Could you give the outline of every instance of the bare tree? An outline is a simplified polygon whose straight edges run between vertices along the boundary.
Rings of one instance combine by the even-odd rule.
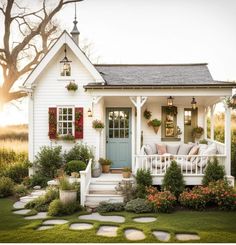
[[[1,29],[3,32],[3,38],[2,43],[0,40],[0,64],[3,75],[3,83],[0,89],[0,103],[3,104],[23,97],[27,94],[21,91],[12,91],[12,88],[16,82],[31,71],[38,63],[55,41],[57,37],[58,29],[58,24],[53,17],[67,4],[81,1],[83,0],[52,0],[54,1],[42,0],[27,1],[17,0],[2,0],[0,3],[0,18],[3,17],[3,23]],[[31,7],[26,6],[31,2]]]

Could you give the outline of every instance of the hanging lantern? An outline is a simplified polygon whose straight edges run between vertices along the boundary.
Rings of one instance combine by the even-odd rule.
[[[231,101],[233,105],[236,105],[236,95],[235,93],[232,97]]]
[[[70,64],[71,62],[67,57],[66,43],[65,46],[64,51],[65,55],[64,57],[60,62],[62,65],[61,76],[70,76],[71,74],[71,68]]]
[[[169,107],[173,106],[173,97],[171,96],[167,98],[167,104]]]
[[[92,117],[92,112],[90,108],[89,107],[87,114],[88,112],[88,117]]]
[[[197,103],[195,98],[193,96],[191,103],[193,111],[194,110],[197,108]]]

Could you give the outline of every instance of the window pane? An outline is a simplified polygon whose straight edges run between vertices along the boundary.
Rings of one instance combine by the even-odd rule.
[[[59,108],[59,114],[62,114],[62,108]]]
[[[117,118],[115,121],[114,119],[114,128],[117,128],[115,129],[119,128],[119,122]]]
[[[65,121],[63,124],[63,128],[66,128],[67,127],[67,123]]]
[[[62,134],[62,130],[63,129],[59,128],[58,133],[61,134]]]
[[[72,121],[72,116],[68,116],[68,120],[71,121]]]
[[[184,111],[184,121],[185,125],[191,125],[191,121],[192,113],[190,110],[186,111],[188,110]]]
[[[124,130],[122,128],[120,131],[120,138],[124,138]]]
[[[68,127],[72,127],[72,123],[70,122],[68,122]]]
[[[72,114],[72,108],[68,108],[68,114]]]
[[[113,138],[113,130],[109,130],[109,138]]]
[[[70,127],[68,130],[68,134],[72,134],[72,129]]]
[[[119,130],[114,130],[114,138],[119,138]]]
[[[126,119],[125,122],[125,128],[129,128],[129,120]]]
[[[63,116],[63,120],[67,121],[65,120],[67,120],[67,116]]]
[[[63,134],[67,134],[67,129],[63,129]]]
[[[59,116],[59,120],[61,121],[62,120],[62,116]]]
[[[63,114],[67,114],[67,108],[63,108]]]
[[[129,130],[125,130],[125,138],[129,138]]]
[[[124,128],[124,119],[123,116],[120,120],[120,128]]]

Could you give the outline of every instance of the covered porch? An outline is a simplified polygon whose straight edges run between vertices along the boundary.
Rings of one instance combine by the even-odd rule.
[[[153,177],[153,183],[159,185],[161,183],[167,168],[172,160],[176,160],[180,166],[187,185],[192,185],[201,184],[202,179],[206,165],[208,159],[216,156],[221,164],[225,166],[226,175],[230,181],[234,181],[231,175],[231,110],[226,106],[224,107],[225,119],[225,142],[221,143],[214,140],[214,116],[216,104],[223,101],[224,97],[233,95],[229,89],[179,89],[171,89],[150,90],[144,89],[141,94],[139,90],[125,90],[123,95],[115,90],[98,90],[90,91],[92,96],[92,104],[93,118],[98,118],[105,122],[105,128],[100,136],[100,142],[97,157],[102,157],[109,158],[114,162],[121,161],[115,164],[111,168],[131,167],[134,175],[139,168],[150,169]],[[215,144],[218,153],[209,155],[184,155],[174,154],[163,156],[157,154],[149,155],[143,153],[143,146],[149,144],[160,144],[173,145],[187,144],[194,141],[192,134],[192,129],[197,126],[201,127],[205,130],[202,139],[206,139],[208,145]],[[166,126],[166,117],[165,108],[168,107],[167,100],[170,96],[173,98],[173,106],[177,111],[176,115],[172,118],[173,122],[173,129],[169,130]],[[148,120],[144,118],[143,114],[146,109],[150,111],[152,115],[151,119],[159,119],[162,123],[156,134],[152,126],[148,125]],[[207,115],[210,116],[210,138],[207,134]],[[191,103],[194,98],[197,103],[194,110]],[[181,135],[177,135],[177,129],[183,132]],[[129,114],[127,119],[124,115],[125,110]],[[128,120],[128,127],[123,121]],[[114,149],[108,147],[113,143]],[[124,150],[126,156],[122,156]],[[118,149],[120,145],[122,150]]]

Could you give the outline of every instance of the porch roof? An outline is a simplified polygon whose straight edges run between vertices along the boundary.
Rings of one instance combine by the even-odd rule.
[[[84,87],[87,88],[118,88],[123,87],[128,88],[143,87],[141,88],[159,87],[157,88],[164,87],[235,87],[236,83],[221,81],[214,81],[209,71],[206,63],[199,63],[197,64],[110,64],[94,65],[104,79],[105,85],[99,84],[90,83]]]

